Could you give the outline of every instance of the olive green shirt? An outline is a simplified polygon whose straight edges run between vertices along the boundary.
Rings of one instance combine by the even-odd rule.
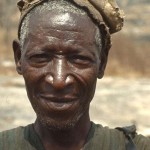
[[[20,127],[6,131],[0,133],[0,150],[44,150],[43,144],[42,143],[39,137],[35,131],[33,127],[33,124],[32,124],[25,127]],[[107,127],[102,127],[101,125],[97,125],[93,123],[88,134],[88,136],[86,140],[86,142],[82,150],[126,150],[125,146],[126,138],[124,134],[120,131],[116,129],[110,129]],[[134,139],[134,142],[137,148],[137,150],[150,150],[150,139],[141,135],[136,135]]]

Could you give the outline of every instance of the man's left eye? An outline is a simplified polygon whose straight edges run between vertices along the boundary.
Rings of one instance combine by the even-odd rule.
[[[87,65],[93,62],[92,59],[86,56],[82,56],[78,55],[80,56],[76,55],[78,56],[72,56],[70,60],[71,62],[77,64],[82,64],[80,65],[84,64],[82,65]]]

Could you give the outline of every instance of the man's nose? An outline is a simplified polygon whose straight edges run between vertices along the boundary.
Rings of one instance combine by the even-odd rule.
[[[61,60],[55,60],[52,66],[52,69],[51,67],[49,73],[46,77],[46,82],[50,84],[51,84],[52,87],[56,90],[61,90],[72,85],[74,79],[70,72],[70,70],[67,64],[64,60],[60,59]]]

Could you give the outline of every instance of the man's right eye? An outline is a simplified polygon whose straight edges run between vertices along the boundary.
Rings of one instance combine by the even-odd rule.
[[[29,59],[31,64],[34,64],[37,65],[35,64],[39,65],[43,65],[47,63],[51,60],[50,56],[46,54],[38,54],[31,56]]]

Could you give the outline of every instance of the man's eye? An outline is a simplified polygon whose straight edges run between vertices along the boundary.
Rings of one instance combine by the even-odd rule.
[[[91,63],[92,63],[92,59],[88,57],[84,56],[79,56],[81,55],[77,56],[79,55],[71,57],[70,61],[73,63],[78,64],[82,64],[80,65],[84,64],[82,65],[87,65]]]
[[[46,54],[38,54],[34,55],[30,57],[30,61],[34,63],[41,63],[48,62],[50,59],[48,55]]]

